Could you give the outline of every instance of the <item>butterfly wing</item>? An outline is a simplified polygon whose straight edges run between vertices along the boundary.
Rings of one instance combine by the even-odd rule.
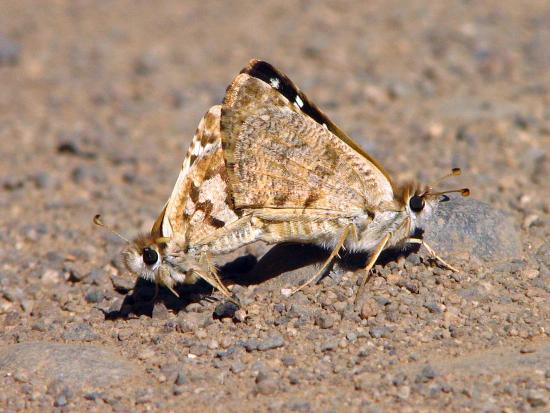
[[[153,231],[157,231],[159,236],[183,240],[186,245],[195,243],[211,234],[220,228],[234,221],[238,218],[232,207],[232,198],[228,196],[227,175],[222,150],[220,130],[220,118],[221,108],[219,105],[211,108],[204,116],[200,122],[171,195],[159,218],[153,227]]]
[[[265,62],[251,61],[249,65],[236,77],[226,92],[222,109],[221,126],[224,154],[236,207],[249,209],[264,208],[310,208],[322,210],[339,211],[345,215],[355,215],[374,210],[381,202],[393,202],[393,191],[391,181],[381,166],[340,130],[284,75]]]

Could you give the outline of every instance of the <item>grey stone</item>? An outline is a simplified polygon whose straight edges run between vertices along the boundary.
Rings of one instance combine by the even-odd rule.
[[[47,172],[43,171],[35,173],[31,178],[34,184],[37,189],[50,189],[55,187],[57,183],[56,179],[50,174]]]
[[[236,361],[232,363],[230,368],[233,373],[237,374],[245,370],[246,369],[246,365],[241,361],[240,360],[236,360]]]
[[[228,301],[224,301],[216,306],[214,311],[214,315],[219,318],[232,318],[236,315],[235,314],[239,308],[235,303]]]
[[[285,343],[283,337],[280,335],[276,335],[269,337],[258,344],[257,349],[260,351],[264,351],[273,349],[281,347],[283,347]]]
[[[67,274],[68,274],[68,280],[71,282],[75,283],[83,281],[88,275],[88,273],[81,270],[80,266],[79,266],[74,263],[65,263],[63,266],[63,272]]]
[[[290,356],[285,356],[281,358],[281,363],[282,361],[283,365],[287,367],[296,365],[296,360],[294,357]]]
[[[184,332],[191,332],[195,331],[200,328],[206,327],[212,321],[210,315],[203,313],[198,313],[190,312],[192,313],[181,312],[178,316],[178,327],[179,331]]]
[[[99,338],[99,337],[92,329],[88,324],[84,323],[80,323],[75,325],[69,326],[67,330],[62,334],[63,339],[70,341],[89,341],[87,342],[93,341]]]
[[[8,191],[12,191],[23,188],[24,184],[24,179],[20,176],[10,175],[2,178],[2,187],[6,190]]]
[[[104,298],[104,293],[99,288],[95,287],[91,287],[86,293],[85,296],[85,300],[89,303],[100,303]]]
[[[62,394],[58,396],[54,402],[54,406],[56,407],[60,407],[68,405],[67,404],[67,399],[65,395]]]
[[[93,387],[97,389],[112,387],[113,383],[129,383],[132,379],[136,379],[143,375],[135,364],[125,359],[109,348],[89,345],[49,343],[45,342],[36,342],[32,343],[24,343],[7,346],[0,349],[0,376],[25,374],[37,381],[42,380],[46,383],[61,377],[65,385],[69,383],[73,391],[85,387]]]
[[[132,280],[124,277],[112,275],[111,277],[111,281],[114,289],[119,292],[122,293],[127,293],[133,289],[134,288],[135,280]]]
[[[527,400],[531,407],[536,408],[543,407],[547,405],[548,403],[548,397],[545,396],[541,391],[533,389],[532,389],[528,391],[527,396]]]
[[[17,64],[19,60],[21,51],[21,45],[15,41],[3,35],[0,35],[0,66],[12,66]]]
[[[335,321],[334,317],[330,314],[321,314],[323,315],[319,315],[316,319],[316,324],[322,329],[328,329],[332,327],[333,327]]]
[[[511,215],[488,204],[469,198],[452,197],[446,202],[439,202],[431,215],[419,220],[420,227],[424,230],[423,238],[437,253],[444,257],[451,257],[456,254],[465,253],[487,262],[501,262],[520,258],[522,254],[522,247],[517,225]]]
[[[158,57],[154,54],[150,52],[147,52],[137,58],[134,64],[134,72],[139,75],[143,76],[147,76],[153,73],[158,69],[160,61]]]
[[[266,373],[261,370],[256,377],[255,381],[256,383],[256,392],[265,395],[269,395],[275,393],[278,389],[278,381],[273,378],[271,374]]]
[[[259,345],[259,341],[256,339],[251,339],[249,340],[248,340],[243,343],[243,347],[249,352],[257,350]]]
[[[338,339],[334,338],[335,339],[330,339],[321,344],[321,348],[320,346],[321,351],[325,352],[328,351],[332,351],[338,348]]]
[[[199,357],[205,355],[208,351],[208,349],[206,345],[198,344],[196,345],[191,346],[189,352],[194,355]]]
[[[434,379],[437,375],[435,371],[432,366],[428,365],[425,365],[416,377],[415,380],[416,383],[424,383]]]
[[[392,302],[386,297],[382,296],[375,296],[374,299],[379,305],[384,306],[388,305]]]
[[[428,302],[424,304],[424,307],[428,309],[431,313],[439,314],[443,312],[443,309],[440,304],[433,302]]]
[[[184,371],[179,371],[181,372],[178,372],[175,382],[176,385],[180,386],[185,384],[188,382],[187,377]]]
[[[374,326],[369,329],[369,333],[371,337],[376,338],[385,338],[389,337],[390,331],[387,327],[383,326]]]

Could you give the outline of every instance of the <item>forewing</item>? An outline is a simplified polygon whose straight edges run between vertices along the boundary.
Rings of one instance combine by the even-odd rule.
[[[220,117],[221,109],[219,105],[211,108],[204,116],[200,122],[171,195],[164,209],[162,219],[162,236],[183,239],[186,244],[192,244],[206,237],[215,231],[238,218],[232,207],[232,199],[228,194],[227,175],[222,150],[220,130]]]
[[[221,124],[224,153],[235,204],[239,208],[316,208],[352,214],[374,209],[381,202],[392,202],[393,193],[390,181],[376,163],[332,132],[329,127],[338,130],[286,77],[278,72],[265,70],[272,67],[263,62],[253,61],[232,83],[228,89],[224,101]],[[303,110],[316,115],[316,119]],[[259,71],[260,64],[265,67]]]
[[[326,114],[319,109],[294,83],[290,78],[267,62],[255,59],[252,59],[248,64],[241,72],[261,80],[270,85],[286,98],[298,110],[326,128],[372,164],[385,176],[387,180],[391,183],[391,178],[379,162],[372,157],[365,151],[351,138],[331,121]]]

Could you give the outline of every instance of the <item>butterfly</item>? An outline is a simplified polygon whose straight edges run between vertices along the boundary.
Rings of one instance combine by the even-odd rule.
[[[217,105],[209,109],[200,122],[193,139],[170,197],[155,222],[149,234],[143,234],[130,241],[111,230],[129,243],[122,252],[122,259],[129,272],[146,280],[154,282],[157,288],[156,297],[159,285],[164,286],[178,296],[174,288],[177,283],[191,284],[203,279],[227,297],[232,298],[230,292],[220,279],[213,257],[240,247],[240,241],[227,236],[220,238],[219,234],[226,234],[231,225],[239,221],[240,217],[232,207],[232,200],[228,193],[227,181],[228,179],[222,152],[220,129],[220,119],[221,107]],[[96,224],[105,226],[97,215],[94,220]]]
[[[370,270],[383,250],[409,243],[421,244],[446,267],[456,270],[437,255],[422,239],[414,237],[420,218],[427,218],[444,193],[459,192],[465,196],[469,195],[468,188],[437,193],[430,185],[423,185],[415,182],[397,183],[381,165],[338,127],[284,74],[265,61],[251,60],[227,88],[221,111],[221,131],[224,157],[233,206],[255,226],[255,238],[245,242],[261,240],[271,244],[286,242],[312,243],[332,251],[317,273],[294,291],[301,289],[319,277],[326,269],[342,248],[354,252],[368,253],[370,257],[365,268],[367,275],[359,289],[357,298],[363,289]],[[459,175],[461,171],[456,167],[448,176]]]

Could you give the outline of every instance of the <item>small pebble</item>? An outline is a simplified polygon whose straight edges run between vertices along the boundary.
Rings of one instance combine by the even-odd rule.
[[[263,395],[271,395],[278,391],[278,382],[269,375],[260,372],[256,378],[256,392]]]
[[[376,338],[388,338],[390,335],[390,331],[387,327],[383,326],[374,326],[369,329],[369,333],[371,337]]]
[[[238,360],[231,364],[230,370],[234,373],[236,374],[240,373],[246,369],[246,366],[242,361]]]
[[[548,396],[546,395],[541,391],[533,389],[532,389],[528,391],[527,396],[527,400],[530,405],[534,408],[538,408],[546,406],[548,403]]]
[[[54,404],[55,407],[62,407],[67,405],[67,400],[66,396],[62,394],[55,399]]]
[[[190,347],[189,352],[189,353],[198,357],[202,356],[206,354],[208,350],[207,346],[203,345],[194,345]]]
[[[280,335],[276,335],[269,337],[259,343],[257,349],[260,351],[264,351],[273,349],[281,347],[283,347],[285,343],[283,337]]]
[[[284,288],[282,289],[281,290],[281,294],[283,297],[287,297],[287,298],[291,296],[293,290],[289,288]]]
[[[12,66],[16,65],[19,61],[21,52],[21,44],[10,38],[9,38],[4,35],[0,35],[0,66]]]
[[[48,269],[43,272],[41,277],[40,277],[43,284],[48,285],[53,285],[58,283],[61,281],[61,277],[59,272],[55,270],[51,269]]]
[[[244,323],[246,321],[247,315],[246,310],[245,310],[241,308],[236,311],[234,315],[234,320]]]
[[[45,172],[39,172],[35,174],[31,177],[31,178],[34,183],[35,187],[38,189],[52,189],[55,185],[56,187],[56,181],[49,173]]]
[[[339,342],[339,340],[337,339],[330,339],[322,343],[320,348],[322,352],[331,351],[332,351],[338,348]]]
[[[296,360],[294,357],[290,356],[285,356],[281,358],[281,361],[285,367],[295,366],[296,364]]]
[[[316,324],[322,329],[328,329],[333,327],[335,320],[334,316],[330,314],[321,314],[323,315],[319,315],[316,319]]]
[[[69,341],[85,341],[90,342],[98,339],[100,337],[92,330],[91,326],[85,323],[79,323],[74,325],[70,325],[67,330],[62,333],[62,338]]]
[[[176,378],[175,383],[176,385],[181,386],[187,384],[188,381],[185,372],[181,371],[179,371]]]
[[[119,292],[125,294],[133,290],[135,284],[135,280],[127,279],[129,278],[113,275],[111,277],[111,281],[114,289]]]
[[[235,314],[239,309],[239,307],[234,303],[230,301],[226,301],[217,305],[214,310],[214,315],[218,318],[232,318],[236,315]]]
[[[434,379],[437,375],[435,371],[430,365],[425,365],[422,369],[418,375],[416,376],[415,381],[417,383],[425,383]]]
[[[85,300],[89,303],[98,303],[104,300],[104,293],[99,288],[95,287],[91,287],[86,293],[85,296]]]
[[[212,350],[220,348],[219,347],[219,342],[217,340],[213,339],[208,342],[207,347]]]
[[[377,303],[374,299],[368,299],[362,306],[360,315],[362,319],[367,319],[375,317],[378,313],[379,309],[379,307]]]

